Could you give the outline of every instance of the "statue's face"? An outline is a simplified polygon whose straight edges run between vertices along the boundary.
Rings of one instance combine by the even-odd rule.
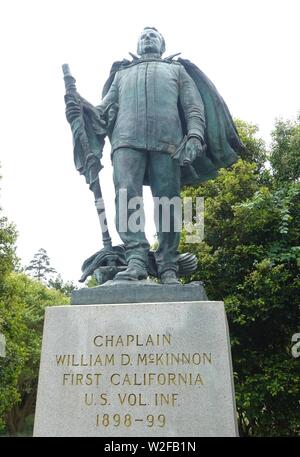
[[[162,40],[161,35],[156,31],[151,29],[147,29],[142,32],[142,33],[139,39],[138,48],[140,56],[146,53],[156,53],[161,54],[162,44]]]

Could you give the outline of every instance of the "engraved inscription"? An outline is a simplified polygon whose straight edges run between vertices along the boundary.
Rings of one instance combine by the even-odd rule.
[[[206,373],[214,364],[214,354],[205,348],[191,352],[185,352],[183,347],[182,353],[173,350],[181,346],[171,333],[159,334],[154,332],[145,334],[134,334],[130,333],[122,335],[100,333],[90,337],[89,342],[85,346],[88,352],[55,354],[55,367],[60,373],[62,386],[67,389],[75,389],[79,394],[83,408],[88,408],[91,414],[91,426],[105,430],[119,427],[128,428],[141,427],[158,429],[168,426],[168,411],[181,411],[191,388],[201,391],[206,388]]]

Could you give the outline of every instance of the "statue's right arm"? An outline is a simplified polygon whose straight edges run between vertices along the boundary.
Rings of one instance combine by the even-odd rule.
[[[102,100],[99,105],[96,106],[96,109],[103,113],[104,113],[108,110],[110,106],[114,104],[118,104],[119,95],[119,91],[118,86],[119,86],[118,81],[118,72],[117,72],[111,85],[109,90],[105,96]]]
[[[109,137],[112,133],[114,126],[115,121],[118,113],[119,91],[119,77],[117,72],[111,85],[107,93],[98,106],[96,106],[96,109],[106,127],[106,131]]]

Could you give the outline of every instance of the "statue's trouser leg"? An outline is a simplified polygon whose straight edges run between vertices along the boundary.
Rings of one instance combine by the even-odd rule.
[[[126,261],[136,260],[146,265],[149,248],[149,244],[146,238],[144,229],[145,221],[143,206],[139,209],[138,203],[142,201],[142,193],[144,177],[147,163],[147,152],[128,148],[120,148],[115,151],[113,155],[113,174],[116,196],[116,227],[120,237],[126,248]],[[140,218],[134,217],[139,215]]]
[[[155,221],[159,245],[155,253],[155,257],[159,275],[167,270],[172,270],[177,271],[178,251],[177,251],[180,239],[180,234],[182,223],[182,211],[180,195],[180,168],[179,163],[171,158],[169,154],[158,152],[150,151],[148,158],[148,170],[151,189],[154,200]]]

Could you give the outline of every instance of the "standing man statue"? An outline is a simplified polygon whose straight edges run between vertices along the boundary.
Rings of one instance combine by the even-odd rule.
[[[96,125],[98,119],[99,128],[97,132],[90,127],[88,136],[91,145],[95,137],[107,134],[111,142],[112,152],[113,176],[116,195],[116,227],[125,247],[127,269],[116,274],[115,279],[122,280],[138,280],[147,278],[148,274],[147,268],[149,245],[143,230],[137,232],[130,229],[130,224],[126,224],[126,232],[120,226],[120,218],[123,214],[121,193],[126,188],[127,204],[133,197],[142,197],[142,185],[150,185],[153,197],[173,199],[180,196],[181,187],[187,184],[194,185],[216,176],[219,168],[233,164],[237,159],[237,154],[243,147],[227,107],[210,80],[192,63],[183,59],[174,60],[175,55],[162,59],[165,48],[165,40],[159,31],[151,27],[146,27],[139,37],[137,51],[138,57],[132,54],[133,61],[124,60],[113,64],[110,76],[103,89],[103,98],[99,106],[92,108],[84,99],[80,98],[86,112],[92,114],[85,123]],[[171,206],[170,229],[167,233],[162,228],[163,213],[157,225],[158,247],[154,254],[158,275],[161,283],[168,284],[178,283],[178,247],[180,234],[176,229],[176,209]],[[71,126],[74,119],[74,108],[67,107],[66,114]],[[126,205],[127,223],[134,210]],[[80,146],[75,153],[75,164]]]

